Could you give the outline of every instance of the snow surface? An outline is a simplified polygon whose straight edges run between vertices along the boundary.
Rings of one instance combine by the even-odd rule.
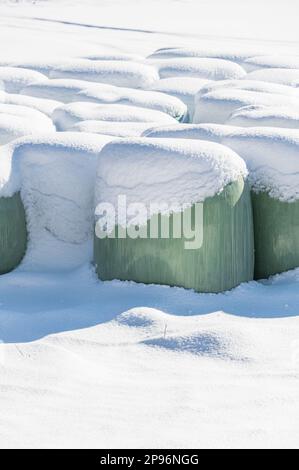
[[[261,106],[246,106],[235,111],[227,121],[227,124],[244,127],[255,127],[259,126],[299,129],[299,108],[283,107],[275,106],[271,107]]]
[[[16,271],[0,277],[0,369],[0,447],[191,448],[240,447],[297,448],[299,439],[298,374],[298,311],[299,269],[261,282],[250,282],[222,295],[200,294],[182,289],[121,282],[99,282],[89,264],[92,240],[87,234],[89,229],[81,217],[83,206],[90,197],[90,184],[98,152],[110,138],[77,132],[22,138],[0,147],[0,196],[9,196],[21,188],[22,174],[33,225],[40,238],[32,239],[27,257]],[[257,94],[232,106],[225,122],[241,106],[251,105],[287,108],[288,113],[294,108],[299,79],[295,68],[299,39],[297,2],[293,0],[252,0],[248,2],[213,0],[202,2],[195,0],[85,0],[61,0],[12,2],[0,0],[1,71],[9,70],[0,88],[0,103],[24,106],[38,110],[50,117],[60,101],[23,95],[23,88],[36,81],[53,80],[54,76],[85,81],[106,80],[118,86],[150,88],[178,97],[187,105],[191,119],[193,112],[193,97],[204,84],[201,78],[175,77],[159,80],[156,63],[190,58],[229,60],[246,71],[263,67],[235,81],[233,87]],[[222,141],[238,149],[255,175],[261,175],[258,158],[266,164],[265,172],[272,187],[278,182],[286,197],[297,197],[298,151],[298,130],[275,128],[238,128],[208,123],[183,125],[171,122],[163,124],[156,121],[145,123],[100,121],[90,124],[97,133],[101,128],[125,135],[143,129],[143,125],[158,126],[157,137],[187,138]],[[213,123],[219,114],[216,106],[207,116]],[[86,121],[74,124],[85,131]]]
[[[144,137],[131,139],[116,140],[105,146],[100,154],[97,176],[95,200],[97,204],[110,202],[116,209],[118,205],[118,196],[126,194],[127,204],[136,203],[143,203],[149,208],[151,203],[157,205],[147,216],[152,215],[161,211],[161,201],[169,205],[161,213],[168,214],[171,210],[180,211],[196,202],[200,202],[221,192],[228,184],[237,180],[241,177],[246,178],[247,170],[244,161],[230,149],[216,143],[206,142],[198,140],[168,139],[152,139]],[[118,220],[119,224],[125,226],[129,221],[122,218],[124,214],[119,214]],[[112,230],[114,226],[108,226]]]
[[[130,122],[108,121],[90,120],[78,122],[71,127],[71,131],[92,133],[99,134],[109,135],[119,137],[138,137],[146,131],[156,125],[156,123],[144,122]]]

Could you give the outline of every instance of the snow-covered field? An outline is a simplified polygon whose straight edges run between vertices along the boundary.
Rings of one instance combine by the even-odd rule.
[[[247,283],[223,294],[198,294],[184,289],[116,281],[99,282],[90,263],[91,244],[81,212],[74,208],[78,197],[87,212],[94,169],[93,155],[106,143],[115,138],[152,133],[152,137],[189,137],[223,142],[239,152],[246,161],[254,185],[274,185],[272,193],[283,200],[298,199],[298,178],[299,114],[298,6],[294,0],[208,0],[64,0],[0,2],[0,196],[8,196],[21,187],[32,231],[28,252],[22,265],[13,272],[0,276],[0,447],[193,448],[299,447],[299,268],[264,281]],[[14,177],[9,176],[11,154],[22,154],[25,160]],[[53,148],[60,145],[77,147],[71,161],[67,152],[54,159]],[[72,165],[78,165],[80,178],[75,177],[64,189],[63,178]],[[67,210],[69,227],[76,227],[70,239],[63,220],[56,220],[60,210]],[[187,128],[175,121],[190,117],[203,128]],[[240,132],[234,126],[270,126],[263,130]],[[51,136],[54,131],[52,120],[58,130],[73,132],[60,138]],[[41,160],[31,149],[33,144],[44,151]],[[46,195],[54,188],[57,199],[54,205]],[[269,149],[275,151],[276,161],[268,165]],[[86,169],[79,165],[82,151],[86,159]],[[263,164],[271,170],[260,173],[260,162],[264,157]],[[205,94],[197,95],[194,108],[195,92],[205,86]],[[231,80],[220,86],[209,80]],[[258,137],[260,153],[255,153],[255,141]],[[95,136],[81,135],[81,131],[99,134]],[[287,150],[290,156],[286,165],[283,161]],[[216,123],[206,130],[205,122]],[[161,126],[160,130],[148,131],[155,126]]]

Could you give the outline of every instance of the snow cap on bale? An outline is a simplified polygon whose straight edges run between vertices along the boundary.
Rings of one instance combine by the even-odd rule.
[[[253,128],[239,129],[223,139],[223,143],[231,148],[239,154],[246,162],[249,172],[249,178],[254,189],[258,191],[264,191],[268,193],[273,197],[282,201],[289,202],[294,201],[299,199],[299,131],[292,129],[268,128]]]
[[[178,204],[179,209],[197,202],[202,202],[206,199],[220,193],[227,185],[239,179],[247,176],[246,164],[234,151],[222,145],[205,141],[177,139],[157,139],[142,137],[114,141],[106,145],[100,153],[96,189],[96,203],[103,202],[110,202],[116,205],[118,196],[121,190],[125,191],[129,202],[141,202],[145,204],[165,201],[169,202],[174,201]]]
[[[80,80],[66,79],[54,79],[30,85],[23,89],[22,93],[26,95],[34,96],[58,100],[64,103],[78,102],[92,102],[100,104],[121,104],[147,108],[164,112],[181,121],[185,116],[187,112],[186,105],[176,97],[168,95],[164,93],[115,86],[102,83],[97,84]]]
[[[46,78],[44,75],[38,72],[31,70],[19,68],[0,66],[0,82],[2,82],[4,86],[4,90],[9,93],[18,93],[27,85],[34,82],[37,82]]]
[[[299,107],[297,108],[278,106],[247,106],[239,109],[234,112],[227,121],[227,124],[235,126],[248,127],[267,127],[290,128],[299,129]]]
[[[83,132],[99,134],[109,135],[117,137],[140,137],[146,130],[150,129],[157,124],[148,122],[145,123],[141,122],[128,122],[108,121],[88,120],[86,121],[81,121],[74,124],[70,129],[71,132]]]
[[[156,126],[143,132],[143,136],[154,138],[166,138],[189,139],[197,139],[220,143],[224,137],[231,134],[237,127],[219,124],[176,124],[178,125],[164,126]]]
[[[190,77],[214,80],[239,79],[243,77],[247,74],[242,67],[235,63],[230,61],[220,59],[208,58],[180,58],[176,59],[167,59],[156,64],[161,78],[176,77]]]
[[[177,121],[167,114],[160,111],[132,106],[120,105],[109,105],[84,102],[76,102],[56,108],[53,114],[53,121],[59,131],[69,130],[74,124],[80,121],[93,120],[127,122],[159,122],[167,124],[176,123]]]
[[[1,93],[0,91],[0,104],[9,104],[14,105],[23,106],[39,111],[49,117],[51,117],[53,112],[56,107],[61,106],[61,103],[58,101],[46,99],[39,98],[30,96],[26,96],[22,94],[17,94]]]
[[[296,87],[299,82],[299,69],[277,68],[265,68],[263,69],[256,70],[247,74],[246,79],[251,80],[256,80],[269,82]]]
[[[234,111],[242,107],[250,105],[277,106],[299,106],[299,100],[297,97],[289,96],[284,96],[280,94],[257,92],[231,88],[220,88],[203,95],[199,95],[195,105],[195,111],[193,119],[193,123],[217,123],[222,124],[226,123]]]
[[[109,84],[119,86],[137,88],[150,88],[153,82],[160,78],[156,69],[150,65],[145,65],[137,62],[125,61],[96,61],[81,59],[83,60],[68,63],[57,68],[51,72],[50,77],[53,78],[69,78]]]

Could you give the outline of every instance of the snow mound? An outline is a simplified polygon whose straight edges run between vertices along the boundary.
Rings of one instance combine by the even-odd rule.
[[[145,60],[143,56],[135,54],[123,53],[113,52],[115,53],[104,53],[88,55],[82,58],[97,61],[125,61],[142,62]]]
[[[265,55],[261,56],[251,57],[246,59],[244,64],[249,72],[250,71],[267,68],[274,68],[299,69],[299,56],[277,55]]]
[[[229,135],[234,132],[237,128],[232,126],[217,124],[176,124],[178,125],[166,126],[162,126],[156,127],[146,130],[143,134],[143,136],[154,138],[165,138],[188,139],[197,139],[220,143],[225,136]]]
[[[38,72],[27,69],[20,68],[8,67],[2,66],[4,67],[0,67],[0,80],[4,86],[4,90],[9,93],[19,93],[23,88],[31,83],[37,82],[46,79],[44,75]]]
[[[48,123],[42,120],[41,121],[32,119],[25,116],[18,116],[18,115],[2,113],[1,110],[1,104],[0,107],[0,145],[4,145],[20,137],[30,135],[36,135],[42,133],[50,132],[54,132],[55,128],[51,121]]]
[[[271,196],[281,200],[291,202],[299,199],[299,130],[288,129],[270,128],[250,128],[236,131],[222,140],[223,144],[228,146],[240,155],[246,162],[249,172],[249,178],[254,189],[258,191],[267,191]]]
[[[53,125],[52,120],[47,116],[41,112],[37,110],[26,106],[22,106],[10,104],[4,104],[0,102],[0,115],[4,118],[8,116],[13,116],[17,117],[22,118],[29,124],[37,126],[37,130],[42,128],[49,131],[55,129]]]
[[[219,144],[197,140],[169,139],[153,139],[144,137],[119,140],[114,141],[106,145],[100,154],[96,188],[96,203],[111,203],[117,209],[117,199],[120,194],[126,194],[128,204],[137,202],[146,204],[155,203],[159,205],[157,212],[161,210],[161,202],[165,201],[169,204],[175,204],[175,210],[179,210],[196,202],[202,201],[222,191],[226,185],[236,180],[241,176],[246,177],[247,173],[245,162],[234,152]],[[126,225],[126,221],[121,219],[119,224]],[[164,212],[169,214],[169,206]]]
[[[1,158],[6,160],[11,173],[6,175],[14,181],[14,190],[20,190],[25,209],[29,234],[28,249],[23,263],[24,269],[71,269],[90,259],[93,232],[94,192],[96,169],[98,156],[102,148],[112,138],[105,136],[96,136],[91,134],[67,133],[55,133],[29,138],[18,139],[15,143],[1,148]],[[7,190],[2,180],[3,194]],[[13,185],[10,180],[10,190]]]
[[[238,79],[243,77],[247,74],[241,66],[233,62],[220,59],[206,58],[180,58],[176,59],[167,59],[157,64],[159,74],[161,78],[175,77],[177,76],[186,77],[201,78],[211,80],[215,80]]]
[[[290,96],[285,96],[278,94],[257,92],[231,88],[220,88],[203,95],[199,95],[196,100],[195,109],[193,120],[194,123],[225,123],[233,112],[242,107],[251,105],[268,106],[299,106],[299,102],[298,98]]]
[[[175,119],[168,115],[159,111],[144,108],[122,105],[100,105],[95,103],[83,102],[76,102],[56,108],[53,114],[53,122],[55,123],[57,130],[62,131],[70,129],[76,122],[90,120],[108,121],[129,122],[150,122],[173,123],[177,122]]]
[[[198,91],[196,99],[202,95],[219,89],[228,88],[237,89],[246,91],[259,92],[292,96],[299,99],[299,91],[295,88],[285,85],[269,82],[254,80],[243,80],[232,80],[216,81],[210,82],[206,84]]]
[[[178,98],[170,96],[164,93],[115,86],[104,84],[95,84],[91,82],[86,82],[82,80],[66,79],[54,79],[30,85],[21,91],[26,95],[58,100],[64,103],[68,103],[80,101],[93,102],[105,104],[124,104],[158,110],[169,114],[178,120],[183,119],[187,112],[186,106]]]
[[[206,79],[187,77],[172,77],[170,78],[161,79],[153,84],[152,89],[175,97],[187,105],[189,117],[191,120],[194,112],[194,99],[197,92],[204,86],[208,83],[211,83],[211,81]]]
[[[0,103],[4,104],[8,104],[28,107],[29,108],[34,109],[50,117],[52,116],[54,109],[61,105],[61,102],[57,101],[39,98],[29,96],[25,96],[21,94],[0,93]]]
[[[212,58],[228,60],[239,63],[253,56],[254,55],[258,55],[258,50],[254,48],[248,47],[243,47],[239,43],[237,47],[228,47],[224,46],[216,47],[204,47],[200,48],[188,47],[173,47],[163,48],[159,49],[150,55],[149,54],[148,59],[162,59],[189,58],[193,57],[196,58]]]
[[[256,70],[251,72],[247,74],[246,79],[251,80],[255,80],[271,82],[296,87],[299,82],[299,69],[275,68],[263,68],[265,69]]]
[[[70,78],[95,82],[106,83],[112,85],[136,88],[149,88],[159,77],[159,76],[155,68],[150,65],[146,65],[129,61],[114,61],[110,60],[106,61],[94,61],[82,59],[79,63],[77,61],[58,67],[50,73],[50,78]]]
[[[119,137],[138,137],[142,135],[146,130],[151,128],[157,124],[148,122],[145,123],[141,122],[128,122],[106,121],[89,120],[78,122],[72,126],[70,130],[73,132],[83,132],[108,135]]]
[[[51,72],[57,68],[63,66],[68,63],[70,63],[70,57],[60,58],[55,58],[47,57],[45,58],[32,59],[18,60],[8,60],[6,61],[0,60],[0,66],[7,66],[17,68],[32,70],[40,73],[44,76],[49,77]],[[72,63],[76,63],[81,64],[83,59],[72,59]]]
[[[291,128],[299,129],[299,108],[283,107],[276,106],[272,107],[260,106],[246,106],[235,111],[228,120],[227,123],[234,126],[249,127],[268,127]]]

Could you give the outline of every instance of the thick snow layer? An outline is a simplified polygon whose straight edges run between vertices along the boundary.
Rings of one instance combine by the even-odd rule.
[[[147,123],[139,122],[128,122],[106,121],[88,120],[90,121],[82,121],[78,122],[71,127],[71,131],[92,133],[99,134],[109,135],[119,137],[138,137],[142,135],[145,131],[151,128],[156,125],[155,123],[145,122]]]
[[[219,124],[176,124],[178,125],[166,126],[161,126],[152,128],[144,131],[143,136],[154,138],[164,138],[187,139],[196,139],[205,140],[218,143],[221,143],[224,137],[233,133],[237,128],[232,126]]]
[[[236,110],[230,117],[227,122],[227,124],[244,127],[256,127],[260,126],[286,128],[292,128],[299,129],[299,108],[284,107],[274,106],[248,106]]]
[[[51,117],[55,108],[61,106],[61,102],[57,101],[39,98],[29,96],[25,96],[22,94],[17,94],[1,93],[0,91],[0,103],[3,104],[17,105],[37,110],[49,117]]]
[[[251,105],[268,106],[299,106],[299,99],[291,96],[285,96],[278,94],[264,93],[231,88],[220,88],[203,95],[199,95],[196,100],[195,111],[193,118],[193,123],[225,123],[233,112],[242,107]]]
[[[188,77],[172,77],[170,78],[161,79],[153,84],[152,89],[178,98],[187,106],[190,120],[192,118],[194,111],[194,98],[196,94],[202,87],[211,82],[210,80]]]
[[[186,105],[176,97],[170,96],[164,93],[115,86],[101,83],[97,84],[81,80],[67,79],[54,79],[30,85],[22,90],[23,94],[42,98],[58,100],[64,103],[83,101],[107,104],[122,104],[158,110],[169,114],[179,120],[184,118],[187,112]]]
[[[104,53],[94,54],[88,55],[84,57],[83,58],[96,61],[103,61],[101,60],[107,61],[111,60],[116,61],[123,61],[144,62],[144,59],[145,60],[143,56],[136,54],[124,53],[117,52],[113,53]]]
[[[223,139],[222,143],[228,146],[238,153],[246,162],[249,172],[249,177],[252,184],[255,189],[269,192],[270,195],[283,201],[287,201],[291,202],[299,199],[299,130],[261,127],[256,128],[240,129]]]
[[[96,203],[109,202],[117,209],[117,197],[122,194],[126,195],[128,204],[137,202],[147,204],[164,202],[175,205],[175,210],[180,210],[184,207],[202,201],[221,192],[226,185],[236,180],[241,176],[246,177],[247,173],[245,162],[234,152],[219,144],[197,140],[169,139],[153,139],[142,137],[114,141],[104,147],[100,155],[96,187]],[[119,215],[119,223],[125,226],[126,222]],[[167,206],[165,213],[174,210]],[[161,207],[155,210],[160,211]]]
[[[5,61],[0,59],[0,66],[6,66],[24,69],[35,71],[43,74],[43,79],[50,76],[50,73],[57,68],[64,65],[70,61],[69,57],[63,58],[52,58],[49,56],[45,57],[47,58],[13,60],[11,57]],[[82,59],[73,59],[72,61],[80,64],[82,63]]]
[[[41,133],[54,132],[55,128],[50,120],[48,123],[43,120],[38,120],[32,119],[27,116],[20,116],[1,112],[1,104],[0,106],[0,145],[6,144],[20,137],[30,135],[37,135]]]
[[[251,80],[255,80],[271,82],[296,87],[299,83],[299,69],[275,68],[265,68],[263,69],[256,70],[247,74],[246,79]]]
[[[233,62],[221,59],[207,58],[179,58],[175,59],[167,59],[163,61],[158,61],[157,65],[159,72],[160,78],[177,77],[187,77],[200,78],[212,80],[238,79],[243,77],[247,74],[242,67]]]
[[[58,67],[50,73],[50,78],[69,78],[104,83],[119,86],[137,88],[149,88],[156,79],[160,78],[155,68],[150,65],[145,65],[137,62],[125,61],[114,61],[110,60],[106,61],[95,61],[82,59],[81,63],[77,61]]]
[[[29,244],[23,264],[24,268],[32,270],[39,269],[53,270],[62,269],[71,269],[91,259],[91,250],[93,231],[94,190],[98,155],[104,145],[110,141],[112,137],[75,133],[54,133],[30,138],[26,137],[0,149],[1,160],[1,167],[5,166],[6,174],[2,171],[1,188],[1,196],[21,190],[21,196],[25,207],[29,234]]]
[[[284,55],[283,56],[277,55],[268,55],[262,56],[251,57],[246,60],[244,64],[246,66],[246,70],[250,71],[266,68],[278,68],[295,69],[299,69],[299,56],[289,55],[290,56]]]
[[[1,66],[0,69],[0,80],[4,85],[4,90],[9,93],[17,93],[28,84],[40,81],[45,79],[44,75],[38,72],[27,69]]]
[[[35,109],[33,109],[27,106],[23,106],[14,104],[1,103],[0,99],[0,115],[6,116],[8,115],[17,116],[22,118],[27,119],[28,123],[30,122],[34,122],[38,125],[39,124],[44,124],[49,126],[53,128],[52,120],[47,116],[41,112]]]
[[[122,105],[104,105],[86,102],[76,102],[56,108],[53,114],[53,122],[55,123],[57,130],[62,131],[69,130],[76,122],[90,120],[128,122],[142,122],[173,123],[177,122],[175,119],[168,115],[159,111],[144,108]]]

